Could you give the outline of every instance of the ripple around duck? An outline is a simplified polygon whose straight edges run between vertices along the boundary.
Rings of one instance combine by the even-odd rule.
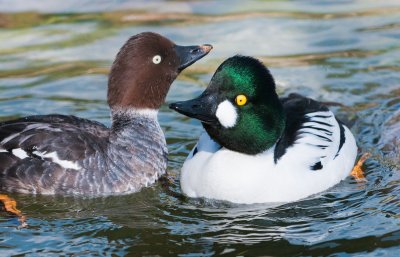
[[[166,104],[160,109],[159,118],[169,146],[169,179],[133,195],[96,198],[13,195],[28,218],[29,228],[17,230],[18,220],[3,214],[0,218],[0,256],[23,255],[29,256],[46,255],[116,255],[171,255],[210,256],[214,255],[337,256],[395,256],[400,250],[400,227],[399,102],[400,29],[399,24],[400,7],[397,0],[376,1],[370,0],[338,1],[268,1],[232,1],[229,6],[219,1],[100,1],[95,5],[89,1],[45,1],[40,8],[33,1],[17,0],[4,4],[4,11],[0,15],[0,121],[32,114],[62,113],[95,119],[110,126],[109,110],[106,104],[106,75],[119,46],[131,35],[146,30],[156,31],[174,39],[178,44],[213,43],[214,49],[210,55],[182,73],[171,88],[167,102],[189,99],[200,94],[208,83],[214,71],[224,59],[238,53],[257,56],[269,66],[276,79],[280,95],[297,92],[326,101],[341,102],[343,106],[333,108],[340,118],[350,122],[361,152],[369,152],[373,155],[364,165],[368,181],[359,183],[350,177],[329,190],[294,203],[241,205],[206,199],[187,199],[180,193],[179,176],[181,166],[202,131],[201,124],[169,110]]]

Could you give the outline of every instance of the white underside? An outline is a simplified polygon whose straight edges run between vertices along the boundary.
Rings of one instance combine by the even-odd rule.
[[[207,134],[203,134],[197,146],[198,151],[193,158],[190,154],[184,165],[181,172],[181,187],[184,194],[190,197],[202,197],[228,201],[238,203],[245,203],[286,202],[295,201],[326,190],[347,177],[353,168],[357,153],[356,141],[350,131],[345,126],[345,134],[346,140],[337,157],[336,153],[339,145],[340,137],[339,127],[331,112],[318,112],[309,116],[330,113],[333,117],[323,121],[332,124],[332,141],[327,149],[321,149],[311,144],[327,143],[314,135],[304,134],[293,146],[288,148],[286,154],[282,156],[275,165],[273,149],[257,155],[248,155],[236,152],[223,148],[219,150],[218,146]],[[320,160],[324,168],[320,170],[311,170],[310,165]]]

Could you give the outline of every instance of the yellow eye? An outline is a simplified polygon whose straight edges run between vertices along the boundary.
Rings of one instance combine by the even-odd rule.
[[[242,106],[246,104],[247,102],[247,97],[244,95],[237,95],[235,99],[235,101],[238,106]]]

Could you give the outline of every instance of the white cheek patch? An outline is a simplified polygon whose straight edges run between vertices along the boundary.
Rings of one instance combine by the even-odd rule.
[[[226,100],[224,101],[218,105],[216,113],[216,116],[221,124],[226,128],[230,128],[235,126],[236,124],[237,119],[238,115],[236,109],[230,101]]]

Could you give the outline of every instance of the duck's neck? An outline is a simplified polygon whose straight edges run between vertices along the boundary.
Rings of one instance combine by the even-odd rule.
[[[129,107],[131,108],[123,107],[115,107],[111,109],[112,125],[111,129],[114,134],[117,134],[122,131],[126,130],[130,130],[139,126],[144,122],[151,124],[156,123],[158,126],[157,115],[159,110],[147,108],[137,108]]]
[[[111,132],[109,138],[109,145],[107,149],[107,156],[111,157],[108,163],[108,174],[105,179],[107,186],[111,192],[132,192],[152,182],[160,176],[165,173],[167,165],[167,149],[164,134],[157,120],[157,110],[151,109],[134,109],[112,108],[112,123]]]
[[[164,134],[158,122],[157,115],[159,111],[154,109],[120,108],[112,108],[112,122],[110,138],[110,143],[115,146],[122,146],[137,152],[150,152],[153,150],[159,154],[159,151],[164,151],[166,148],[166,144]]]

